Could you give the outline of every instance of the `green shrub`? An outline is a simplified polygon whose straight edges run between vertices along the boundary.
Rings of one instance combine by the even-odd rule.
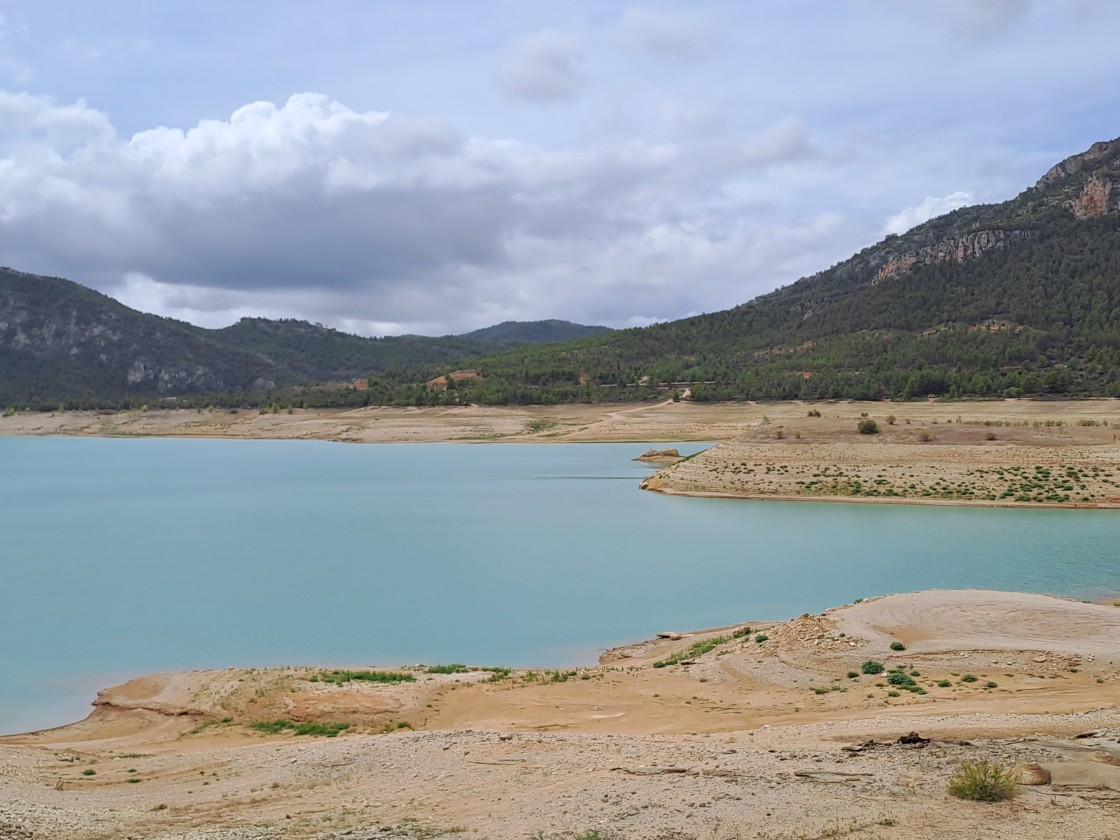
[[[872,418],[868,417],[863,417],[857,423],[857,430],[860,435],[874,435],[880,432],[878,423]]]
[[[936,685],[942,688],[946,688],[951,687],[952,684],[950,680],[946,679],[941,680],[937,681]]]
[[[978,678],[971,674],[965,674],[961,679],[962,682],[968,683],[972,683],[976,682]]]
[[[948,789],[950,795],[968,800],[994,802],[1012,798],[1017,793],[1018,781],[1013,770],[1001,765],[981,761],[976,763],[964,762],[950,779]]]
[[[898,641],[892,641],[889,646],[892,651],[904,651],[906,648],[902,642]]]
[[[318,674],[320,680],[327,683],[340,684],[352,681],[362,681],[378,683],[388,683],[411,682],[415,681],[414,675],[406,673],[366,670],[355,671],[349,670],[333,670]]]
[[[296,726],[291,721],[279,719],[270,721],[255,721],[249,724],[251,729],[269,734],[278,734]]]
[[[855,671],[848,671],[846,675],[848,679],[854,679],[859,677],[859,673]]]
[[[426,672],[430,674],[451,674],[464,673],[469,670],[465,665],[457,663],[442,665],[434,665],[426,667]]]
[[[269,734],[279,734],[286,731],[292,731],[297,735],[334,737],[350,727],[350,723],[330,723],[310,722],[296,723],[282,719],[268,721],[256,721],[249,724],[252,729]]]
[[[861,669],[862,673],[872,675],[882,673],[885,669],[883,663],[873,660],[867,660],[862,664]]]
[[[297,725],[294,730],[296,735],[335,737],[343,731],[349,729],[350,723],[331,723],[305,722]]]
[[[755,642],[760,644],[768,640],[769,636],[763,633],[760,633],[755,636]]]

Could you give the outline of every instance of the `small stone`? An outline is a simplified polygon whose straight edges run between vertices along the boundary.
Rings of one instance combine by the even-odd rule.
[[[1051,780],[1051,772],[1037,763],[1026,763],[1017,765],[1013,768],[1013,772],[1018,775],[1020,784],[1032,786],[1049,784]]]

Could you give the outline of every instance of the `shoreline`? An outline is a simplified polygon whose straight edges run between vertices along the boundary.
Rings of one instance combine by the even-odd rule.
[[[670,496],[752,501],[813,502],[825,504],[857,504],[931,506],[1013,509],[1102,510],[1120,509],[1120,502],[1087,503],[1079,502],[1025,502],[977,500],[955,500],[876,497],[783,495],[777,494],[740,494],[716,491],[681,490],[664,487],[642,487],[645,491]]]
[[[304,664],[296,666],[216,666],[157,672],[137,672],[123,682],[98,689],[89,704],[90,711],[84,716],[75,720],[20,732],[0,733],[0,744],[65,732],[94,722],[101,709],[115,706],[113,701],[103,702],[103,696],[111,696],[115,690],[138,683],[164,679],[177,680],[196,675],[223,673],[247,673],[292,670],[314,672],[362,669],[391,672],[422,671],[426,668],[435,667],[433,663],[412,662],[403,664],[326,662],[322,664]],[[593,663],[582,665],[550,665],[545,663],[501,669],[517,673],[549,673],[582,672],[631,659],[635,652],[659,651],[695,640],[724,637],[745,626],[763,630],[797,621],[796,616],[782,619],[750,620],[742,623],[680,631],[663,631],[650,636],[601,648]],[[1049,593],[1011,592],[990,591],[1000,595],[1033,598],[1042,598],[1074,605],[1115,607],[1120,621],[1120,591],[1110,590],[1108,594],[1100,593],[1084,598]],[[858,600],[854,604],[871,603],[884,599],[912,596],[935,596],[939,593],[986,592],[990,590],[957,590],[931,589],[873,595]],[[464,665],[468,672],[482,673],[494,666]],[[850,605],[827,608],[822,615],[827,615]],[[175,716],[190,716],[196,713],[176,711]],[[150,708],[136,706],[139,710],[154,711]]]
[[[700,404],[668,401],[646,404],[424,408],[296,409],[290,414],[160,409],[145,411],[20,414],[0,419],[0,436],[139,437],[209,439],[320,440],[347,443],[625,443],[652,445],[668,442],[713,444],[702,453],[654,470],[642,486],[667,494],[728,499],[953,505],[1009,508],[1120,509],[1120,399],[1038,402],[1025,400],[889,403],[824,402]],[[869,419],[875,421],[876,434],[858,434],[857,423]]]
[[[568,672],[433,670],[414,665],[392,670],[412,677],[407,683],[324,682],[325,668],[218,669],[151,675],[103,690],[91,716],[68,726],[0,739],[0,828],[22,825],[33,839],[64,836],[77,840],[130,835],[196,840],[296,840],[417,836],[495,837],[572,836],[595,827],[613,837],[824,837],[846,825],[858,836],[930,838],[981,830],[1022,837],[1109,836],[1120,797],[1120,719],[1115,690],[1120,683],[1120,608],[1049,596],[977,590],[929,590],[872,598],[783,621],[734,625],[638,642],[605,651],[597,665]],[[977,805],[948,798],[945,782],[963,760],[1038,767],[1050,774],[1042,786],[1025,786],[1011,805]],[[861,672],[859,662],[881,661],[883,673]],[[293,734],[302,721],[320,736]],[[343,721],[349,726],[334,737],[322,736]],[[259,731],[253,721],[280,721]],[[1068,807],[1046,805],[1057,796]]]

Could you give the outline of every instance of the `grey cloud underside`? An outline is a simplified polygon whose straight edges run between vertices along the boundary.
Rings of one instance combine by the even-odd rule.
[[[20,175],[0,185],[5,216],[0,235],[2,261],[96,281],[115,290],[124,276],[138,274],[161,286],[160,305],[183,310],[252,305],[255,294],[301,290],[353,296],[348,315],[399,323],[429,316],[433,299],[469,312],[514,317],[531,305],[560,307],[540,314],[568,314],[581,293],[633,295],[629,301],[603,309],[625,321],[623,309],[638,300],[651,318],[698,308],[694,285],[674,282],[664,269],[672,265],[680,278],[715,269],[733,283],[736,248],[744,247],[721,217],[687,210],[680,200],[702,200],[709,187],[736,173],[804,156],[809,129],[799,121],[784,120],[720,149],[629,143],[574,152],[549,152],[520,144],[463,138],[445,124],[404,115],[358,114],[320,96],[300,94],[279,108],[263,102],[244,107],[227,122],[208,121],[188,132],[154,130],[122,142],[102,115],[81,105],[61,106],[31,96],[0,100],[14,127],[4,148],[7,165]],[[200,294],[205,289],[237,292],[236,299]],[[176,285],[193,289],[194,307],[185,295]]]
[[[328,288],[339,290],[421,280],[449,265],[496,266],[505,261],[502,233],[512,212],[508,195],[493,188],[466,193],[393,191],[335,197],[314,196],[282,204],[265,198],[244,201],[219,213],[201,213],[177,206],[163,217],[164,242],[133,263],[133,269],[167,281],[239,289]]]

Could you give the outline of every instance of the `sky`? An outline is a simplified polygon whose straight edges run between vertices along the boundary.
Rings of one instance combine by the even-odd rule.
[[[0,266],[76,280],[141,310],[218,328],[246,316],[298,318],[365,335],[459,333],[507,320],[561,319],[626,328],[724,309],[831,266],[878,240],[962,205],[1006,200],[1033,183],[1056,161],[1120,134],[1120,4],[1110,0],[703,0],[672,2],[516,0],[189,0],[0,0]]]

